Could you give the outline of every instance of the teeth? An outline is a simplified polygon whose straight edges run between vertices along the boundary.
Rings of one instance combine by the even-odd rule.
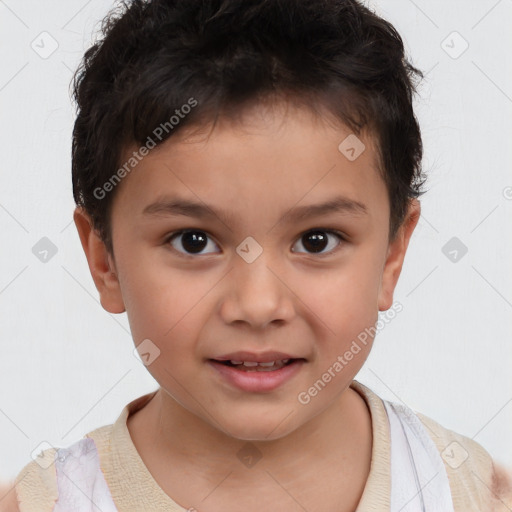
[[[242,365],[248,367],[254,367],[258,366],[267,367],[271,367],[275,365],[283,365],[289,362],[291,360],[289,359],[283,359],[285,360],[281,360],[266,362],[259,362],[261,363],[250,361],[242,361],[230,360],[231,364],[236,365]]]

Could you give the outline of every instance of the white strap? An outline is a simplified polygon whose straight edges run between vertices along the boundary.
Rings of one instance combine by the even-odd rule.
[[[55,454],[55,461],[57,478],[58,496],[53,512],[118,512],[112,498],[99,463],[99,457],[95,443],[92,438],[83,438],[67,448],[59,448]]]
[[[419,419],[409,407],[383,400],[390,424],[391,444],[391,512],[454,512],[449,482],[441,456]],[[98,453],[93,438],[84,438],[67,448],[60,448],[55,455],[58,491],[59,497],[52,512],[118,512],[100,467]]]
[[[434,443],[419,419],[409,407],[403,405],[383,400],[389,418],[391,438],[391,512],[454,512],[450,486],[443,461]]]

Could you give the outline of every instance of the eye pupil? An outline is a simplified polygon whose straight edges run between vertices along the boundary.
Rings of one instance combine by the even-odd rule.
[[[326,246],[327,241],[327,237],[325,236],[324,232],[320,231],[313,231],[303,236],[307,243],[304,243],[304,247],[312,252],[321,252]]]
[[[207,244],[207,237],[201,232],[190,231],[192,232],[186,232],[182,234],[182,244],[185,249],[189,252],[201,252]]]
[[[199,230],[183,230],[173,234],[167,241],[170,245],[174,245],[174,241],[176,238],[177,247],[174,247],[174,250],[185,255],[200,255],[208,245],[210,237],[206,232]],[[308,253],[312,254],[323,253],[329,244],[329,237],[334,235],[341,241],[345,239],[335,232],[327,229],[318,229],[305,232],[300,239],[303,246]],[[292,252],[296,252],[296,250],[292,248]]]

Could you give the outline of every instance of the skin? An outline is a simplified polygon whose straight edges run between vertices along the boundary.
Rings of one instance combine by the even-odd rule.
[[[10,482],[0,482],[0,512],[19,512],[18,500],[17,498],[14,481]]]
[[[351,162],[337,148],[351,131],[287,104],[288,109],[253,107],[238,125],[222,119],[212,132],[186,130],[178,133],[150,152],[118,186],[112,208],[113,255],[109,254],[81,207],[76,209],[74,218],[102,306],[111,313],[127,312],[135,345],[149,338],[161,353],[147,368],[161,387],[151,402],[128,419],[128,430],[142,459],[161,488],[184,508],[194,507],[201,512],[228,510],[260,511],[282,506],[286,511],[353,511],[357,507],[370,469],[372,442],[371,417],[365,402],[349,385],[370,354],[372,339],[348,363],[306,406],[298,402],[298,394],[309,389],[365,329],[375,325],[379,311],[390,309],[408,244],[420,215],[420,202],[412,200],[405,220],[393,242],[388,242],[389,204],[386,187],[376,168],[376,153],[370,136],[360,136],[367,149]],[[206,361],[237,349],[252,351],[279,350],[308,360],[297,375],[272,392],[250,393],[229,386]],[[231,219],[160,216],[144,216],[144,208],[166,193],[205,203],[213,210],[227,209]],[[332,213],[299,221],[278,220],[294,207],[324,202],[338,194],[366,204],[367,214]],[[176,231],[194,228],[210,238],[198,255],[179,236],[170,243],[167,238]],[[250,235],[263,249],[261,256],[248,264],[235,250]],[[248,442],[262,453],[259,463],[248,469],[235,454]],[[320,228],[328,238],[320,256],[312,251],[306,232]],[[343,232],[346,240],[340,240],[326,228]]]

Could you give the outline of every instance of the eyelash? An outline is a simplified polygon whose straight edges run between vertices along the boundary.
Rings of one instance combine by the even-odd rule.
[[[301,240],[306,234],[317,232],[321,232],[334,235],[338,238],[340,243],[333,249],[331,251],[324,253],[305,253],[309,255],[322,258],[333,254],[339,250],[343,242],[347,242],[346,237],[340,232],[336,230],[325,228],[313,228],[300,234],[296,241]],[[164,243],[165,245],[169,244],[174,239],[185,233],[195,232],[204,233],[208,238],[212,239],[212,237],[205,231],[198,229],[182,229],[184,230],[175,231],[171,233],[165,238]],[[195,258],[202,255],[197,253],[196,254],[186,253],[177,250],[171,246],[172,250],[181,256],[188,259]],[[212,253],[207,253],[206,255],[214,254]],[[303,252],[301,251],[293,251],[296,252]]]

